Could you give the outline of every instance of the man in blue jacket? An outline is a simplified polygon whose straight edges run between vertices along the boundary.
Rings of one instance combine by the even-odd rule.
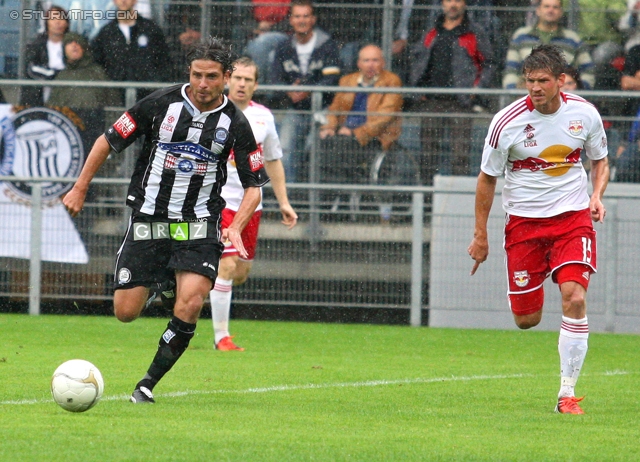
[[[489,87],[495,71],[494,54],[488,38],[482,28],[468,18],[465,0],[442,0],[442,13],[437,19],[435,26],[426,33],[422,41],[415,45],[412,54],[409,87],[461,88]],[[467,116],[431,117],[427,114],[422,120],[421,139],[423,154],[421,174],[423,184],[432,184],[434,174],[438,173],[443,174],[466,175],[470,174],[469,152],[473,119]],[[452,114],[477,112],[484,110],[471,95],[450,94],[427,94],[420,97],[416,109],[422,112],[431,112]],[[450,152],[446,152],[446,143],[448,139]]]
[[[273,84],[290,85],[309,85],[336,86],[340,76],[339,53],[337,45],[326,32],[314,27],[316,22],[313,6],[310,0],[294,0],[291,4],[290,22],[293,32],[291,39],[283,42],[276,50],[271,75]],[[287,180],[294,182],[302,180],[301,169],[304,165],[304,145],[309,132],[311,118],[310,114],[290,113],[280,122],[279,131]],[[275,106],[307,111],[311,109],[311,92],[292,91],[281,95]],[[333,96],[325,94],[323,100],[323,106],[327,106]]]

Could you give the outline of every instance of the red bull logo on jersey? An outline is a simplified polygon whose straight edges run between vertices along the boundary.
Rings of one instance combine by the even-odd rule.
[[[514,160],[511,171],[515,172],[525,170],[529,170],[533,172],[541,171],[550,176],[560,176],[568,172],[571,167],[580,163],[582,148],[577,148],[573,150],[567,146],[555,145],[543,150],[538,157],[528,157],[525,159]]]
[[[569,122],[569,131],[572,135],[577,136],[581,134],[583,129],[583,125],[582,120],[573,120]]]
[[[523,271],[514,271],[513,279],[515,283],[518,287],[525,287],[529,284],[530,278],[527,270]]]

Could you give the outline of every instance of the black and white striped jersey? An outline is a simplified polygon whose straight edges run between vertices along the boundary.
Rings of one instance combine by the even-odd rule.
[[[127,205],[143,214],[178,220],[217,219],[225,205],[220,192],[227,179],[227,160],[232,149],[243,187],[260,187],[267,183],[269,179],[264,169],[262,155],[258,149],[249,123],[242,112],[225,97],[222,105],[212,111],[200,112],[191,102],[186,93],[188,83],[156,91],[137,103],[120,117],[104,134],[114,151],[120,152],[142,136],[146,137],[138,156],[127,195]]]

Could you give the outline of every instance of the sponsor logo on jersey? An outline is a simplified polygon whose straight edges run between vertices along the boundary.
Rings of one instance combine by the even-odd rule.
[[[213,152],[196,143],[190,142],[176,142],[172,143],[164,142],[158,142],[158,148],[168,153],[175,154],[175,157],[181,157],[185,155],[191,156],[197,159],[214,162],[219,161],[219,154]]]
[[[189,160],[186,159],[182,159],[178,164],[178,169],[183,172],[187,173],[191,172],[194,168],[194,167],[193,163]]]
[[[601,146],[602,148],[607,147],[607,138],[606,136],[602,136],[601,142]]]
[[[163,130],[169,132],[173,132],[174,128],[174,126],[170,124],[164,123],[162,123],[161,128]]]
[[[204,126],[204,124],[205,123],[201,122],[192,121],[190,127],[202,130]]]
[[[167,154],[164,161],[164,168],[170,170],[174,170],[176,169],[183,173],[192,173],[196,175],[205,175],[207,171],[207,162],[203,161],[179,158],[171,154]]]
[[[526,271],[514,271],[514,274],[513,279],[515,283],[518,287],[526,287],[529,283],[530,279],[529,276],[528,271],[524,270]]]
[[[582,120],[573,120],[569,122],[569,131],[572,135],[577,136],[581,134],[583,129],[583,125]]]
[[[262,152],[260,148],[257,149],[257,150],[249,154],[249,161],[251,170],[254,172],[262,168],[263,168],[264,164]]]
[[[537,147],[537,141],[535,140],[525,140],[524,142],[524,146],[525,148],[532,147]]]
[[[539,157],[531,157],[521,160],[517,160],[513,162],[512,171],[529,170],[534,172],[539,171],[544,171],[551,176],[559,176],[565,173],[575,164],[580,163],[582,148],[578,148],[567,153],[570,148],[565,146],[552,146],[543,150]],[[525,148],[527,142],[525,140]]]
[[[128,138],[132,133],[136,130],[137,126],[135,122],[131,116],[126,112],[114,123],[113,127],[120,135],[124,139]]]
[[[12,175],[37,178],[56,177],[77,177],[82,169],[84,149],[80,135],[74,123],[62,113],[46,108],[31,108],[17,113],[12,120],[5,120],[1,131],[3,131],[4,154],[0,168],[0,175]],[[6,182],[7,192],[12,201],[29,205],[31,204],[32,185],[24,182]],[[52,205],[58,202],[59,197],[71,189],[73,183],[48,183],[42,183],[42,199],[44,204]]]
[[[527,133],[526,134],[526,138],[529,139],[533,138],[535,136],[533,132],[529,132]]]
[[[522,132],[527,133],[529,133],[534,131],[535,129],[532,125],[528,124],[527,125]]]

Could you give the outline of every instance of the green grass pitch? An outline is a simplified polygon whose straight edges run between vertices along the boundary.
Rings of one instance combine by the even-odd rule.
[[[233,321],[231,328],[246,352],[217,352],[213,350],[211,321],[203,318],[187,352],[155,389],[156,405],[133,405],[127,401],[132,388],[145,372],[167,320],[146,317],[125,325],[110,317],[0,315],[0,460],[5,461],[298,461],[429,461],[433,460],[506,461],[640,461],[640,445],[638,336],[591,334],[589,354],[576,392],[586,395],[583,416],[558,415],[553,412],[559,381],[556,332],[434,329],[390,326]],[[87,359],[100,368],[105,380],[105,393],[99,405],[83,414],[68,413],[53,403],[49,390],[51,374],[62,361],[75,358]]]

